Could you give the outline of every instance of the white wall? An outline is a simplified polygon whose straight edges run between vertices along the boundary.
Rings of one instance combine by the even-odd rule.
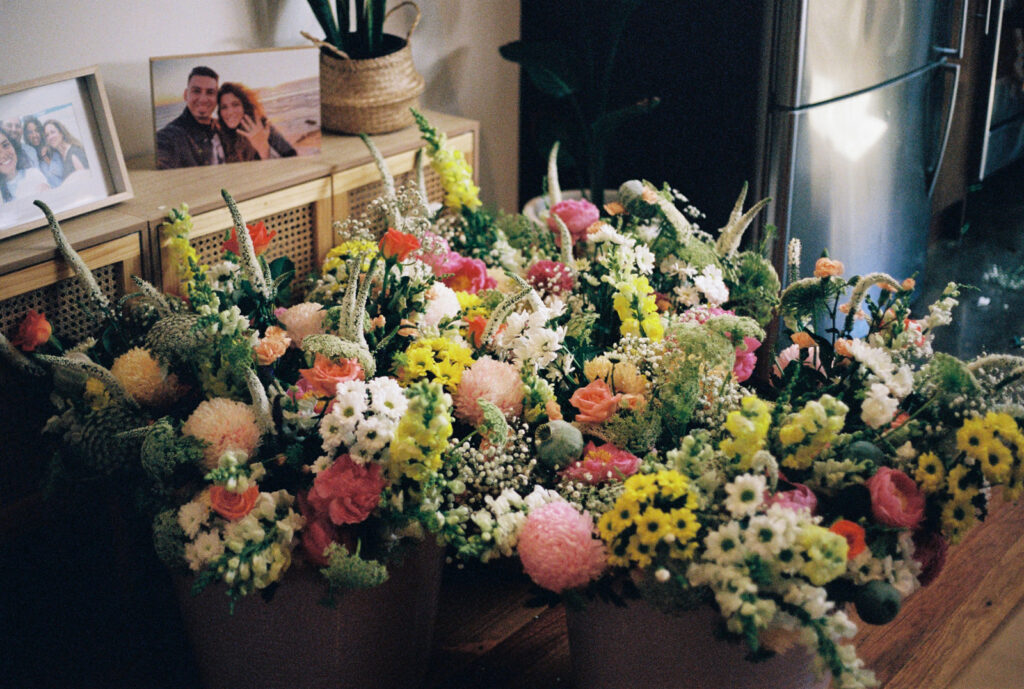
[[[305,44],[298,31],[322,35],[305,0],[0,0],[0,20],[3,58],[0,62],[0,86],[96,64],[104,81],[124,156],[150,155],[154,147],[149,78],[149,57]],[[519,0],[417,0],[424,16],[412,36],[414,61],[428,84],[422,100],[424,107],[481,121],[481,148],[478,172],[485,204],[515,210],[517,196],[518,142],[518,67],[499,58],[498,46],[519,36]],[[401,8],[387,25],[389,32],[405,35],[412,12]]]

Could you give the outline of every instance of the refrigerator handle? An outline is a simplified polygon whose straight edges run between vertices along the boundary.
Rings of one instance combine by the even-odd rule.
[[[968,17],[969,0],[962,0],[962,6],[959,35],[956,47],[933,46],[934,50],[941,55],[955,56],[956,60],[964,58],[964,49]]]
[[[960,64],[943,62],[939,67],[952,71],[953,86],[950,92],[948,103],[948,112],[944,129],[938,157],[928,185],[927,193],[929,198],[933,195],[946,151],[955,114],[956,102],[958,92],[960,69]]]

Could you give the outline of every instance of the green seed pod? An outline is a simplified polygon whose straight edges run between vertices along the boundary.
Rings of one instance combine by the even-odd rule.
[[[579,458],[583,449],[583,440],[582,433],[574,426],[563,420],[553,420],[539,427],[535,435],[538,459],[545,466],[554,470],[560,470]]]

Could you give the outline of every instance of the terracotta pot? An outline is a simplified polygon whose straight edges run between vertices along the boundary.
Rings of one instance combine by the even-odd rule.
[[[768,689],[824,689],[829,686],[830,675],[818,679],[811,668],[812,655],[803,646],[797,646],[766,661],[755,663],[745,660],[746,644],[729,642],[714,635],[721,619],[717,612],[706,606],[674,616],[663,613],[643,601],[630,601],[624,608],[593,600],[582,611],[567,610],[567,621],[574,685],[576,689]]]
[[[389,579],[380,587],[343,593],[334,609],[320,604],[326,590],[321,575],[312,567],[293,565],[270,603],[256,593],[237,602],[232,616],[223,586],[210,586],[195,598],[189,592],[192,578],[178,577],[176,586],[182,614],[203,686],[212,689],[248,689],[252,687],[292,689],[405,689],[418,686],[428,666],[440,585],[443,549],[429,541],[411,551],[401,566],[392,567]]]

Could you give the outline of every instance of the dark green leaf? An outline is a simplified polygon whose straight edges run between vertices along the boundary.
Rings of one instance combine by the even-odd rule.
[[[556,41],[545,41],[531,42],[515,41],[499,47],[499,52],[503,58],[521,65],[537,88],[543,92],[556,98],[563,98],[579,91],[579,80],[569,56],[573,53],[563,44]]]
[[[660,98],[653,97],[645,99],[624,107],[603,114],[592,124],[596,140],[602,141],[614,134],[617,129],[626,122],[639,116],[650,112],[660,104]]]

